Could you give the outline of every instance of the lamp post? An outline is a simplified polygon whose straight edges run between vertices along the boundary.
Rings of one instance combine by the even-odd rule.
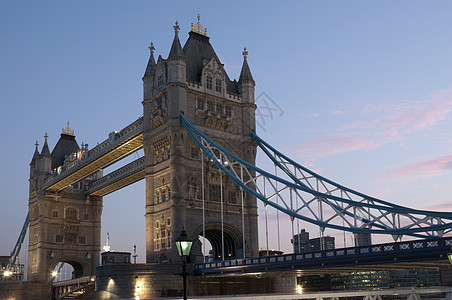
[[[181,257],[183,264],[183,271],[180,275],[183,277],[183,281],[184,299],[185,300],[187,299],[187,288],[186,279],[188,275],[187,271],[186,270],[187,258],[190,254],[191,249],[193,241],[189,238],[187,233],[184,228],[183,228],[180,235],[175,241],[179,256]]]

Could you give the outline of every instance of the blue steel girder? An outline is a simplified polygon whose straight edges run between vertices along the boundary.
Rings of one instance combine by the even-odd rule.
[[[104,196],[110,193],[129,185],[142,179],[145,177],[145,157],[142,157],[112,172],[89,184],[86,189],[85,192],[86,195]]]
[[[245,191],[253,195],[267,206],[267,204],[286,214],[293,220],[298,219],[314,224],[323,229],[328,228],[357,233],[371,233],[391,235],[397,237],[408,235],[420,238],[431,237],[440,237],[452,230],[452,213],[437,212],[413,209],[390,203],[355,191],[335,183],[303,167],[276,150],[253,133],[253,139],[277,168],[282,171],[280,175],[272,174],[257,167],[243,160],[222,147],[207,136],[192,124],[181,114],[181,123],[192,137],[205,155],[223,172],[227,175]]]
[[[79,159],[78,159],[67,168],[62,170],[53,176],[43,185],[43,189],[50,191],[57,192],[62,190],[73,183],[77,182],[99,170],[107,167],[112,164],[137,151],[143,147],[143,116],[120,131],[110,134],[110,138],[106,140],[89,151]]]
[[[26,235],[29,225],[30,217],[28,212],[25,220],[20,234],[13,250],[9,259],[7,266],[8,269],[12,267],[12,266],[16,264],[17,257],[18,257],[20,252]]]

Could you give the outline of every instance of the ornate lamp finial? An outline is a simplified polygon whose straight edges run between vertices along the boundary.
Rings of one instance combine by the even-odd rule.
[[[176,34],[178,34],[178,33],[180,29],[180,28],[177,21],[175,22],[175,26],[173,26],[174,29]]]
[[[74,136],[74,130],[71,130],[69,127],[69,120],[67,123],[67,128],[63,128],[62,131],[63,134]]]
[[[198,14],[197,17],[198,21],[197,24],[193,25],[193,23],[191,23],[191,31],[198,33],[202,35],[207,36],[207,28],[202,28],[202,27],[200,23],[200,14]]]
[[[242,54],[244,57],[244,59],[246,59],[248,55],[248,52],[245,46],[244,49],[242,53]]]
[[[149,51],[150,49],[151,54],[153,54],[155,50],[155,48],[153,44],[153,43],[152,41],[149,47]]]

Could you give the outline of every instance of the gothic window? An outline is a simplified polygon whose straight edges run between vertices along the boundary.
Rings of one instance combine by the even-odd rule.
[[[167,188],[163,188],[162,191],[162,195],[161,199],[162,197],[162,202],[165,202],[167,200],[166,189]]]
[[[62,243],[63,241],[63,236],[61,235],[55,235],[55,242],[58,243]]]
[[[84,219],[85,221],[89,220],[89,214],[88,213],[84,213]]]
[[[75,244],[76,242],[76,237],[77,237],[75,233],[66,233],[64,237],[66,245],[67,244]]]
[[[220,202],[221,200],[221,189],[220,185],[214,184],[210,184],[208,185],[209,191],[209,200],[211,201]]]
[[[160,86],[163,84],[163,76],[161,73],[159,76],[158,74],[157,81],[157,85]]]
[[[77,218],[77,212],[75,208],[67,208],[66,211],[66,219],[76,220]]]
[[[215,111],[215,103],[212,101],[207,101],[207,109],[210,111]]]
[[[207,89],[211,89],[210,90],[212,89],[212,77],[208,76],[206,78],[206,85]]]
[[[232,115],[231,107],[230,106],[226,106],[225,109],[225,113],[227,117],[231,117]]]
[[[222,90],[222,85],[221,80],[216,80],[216,92],[221,92]]]
[[[54,218],[58,218],[58,211],[56,210],[52,210],[52,217]]]
[[[169,217],[167,220],[167,225],[170,226],[171,225],[171,221]],[[168,235],[169,237],[169,234]]]
[[[197,109],[200,110],[204,110],[204,103],[205,103],[203,99],[197,98]]]
[[[79,239],[79,244],[86,244],[86,237],[84,236],[80,236]]]
[[[228,202],[232,204],[237,204],[237,202],[236,193],[232,191],[228,192]]]
[[[216,109],[217,113],[223,114],[223,105],[219,103],[216,104]]]

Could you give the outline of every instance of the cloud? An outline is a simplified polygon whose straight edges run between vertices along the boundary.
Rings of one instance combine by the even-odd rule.
[[[447,119],[452,115],[452,89],[439,90],[426,99],[415,101],[406,101],[402,103],[392,104],[388,103],[369,105],[361,109],[359,112],[353,113],[342,111],[333,111],[329,115],[339,115],[343,114],[352,115],[358,119],[337,126],[329,130],[329,135],[308,143],[302,143],[297,145],[295,150],[289,151],[299,156],[308,157],[312,159],[353,151],[375,149],[389,143],[402,141],[408,138],[413,133],[430,128]],[[320,114],[315,114],[316,117],[320,117]]]
[[[445,155],[439,156],[423,161],[405,165],[403,165],[392,168],[384,174],[385,175],[379,179],[382,181],[386,181],[401,180],[410,181],[422,178],[428,178],[440,175],[443,172],[452,170],[452,154]]]
[[[302,143],[298,145],[298,153],[306,157],[322,157],[330,155],[353,151],[365,149],[372,149],[377,147],[379,145],[375,141],[369,140],[362,138],[343,135],[331,135],[333,136],[328,136],[323,139],[310,143]]]

